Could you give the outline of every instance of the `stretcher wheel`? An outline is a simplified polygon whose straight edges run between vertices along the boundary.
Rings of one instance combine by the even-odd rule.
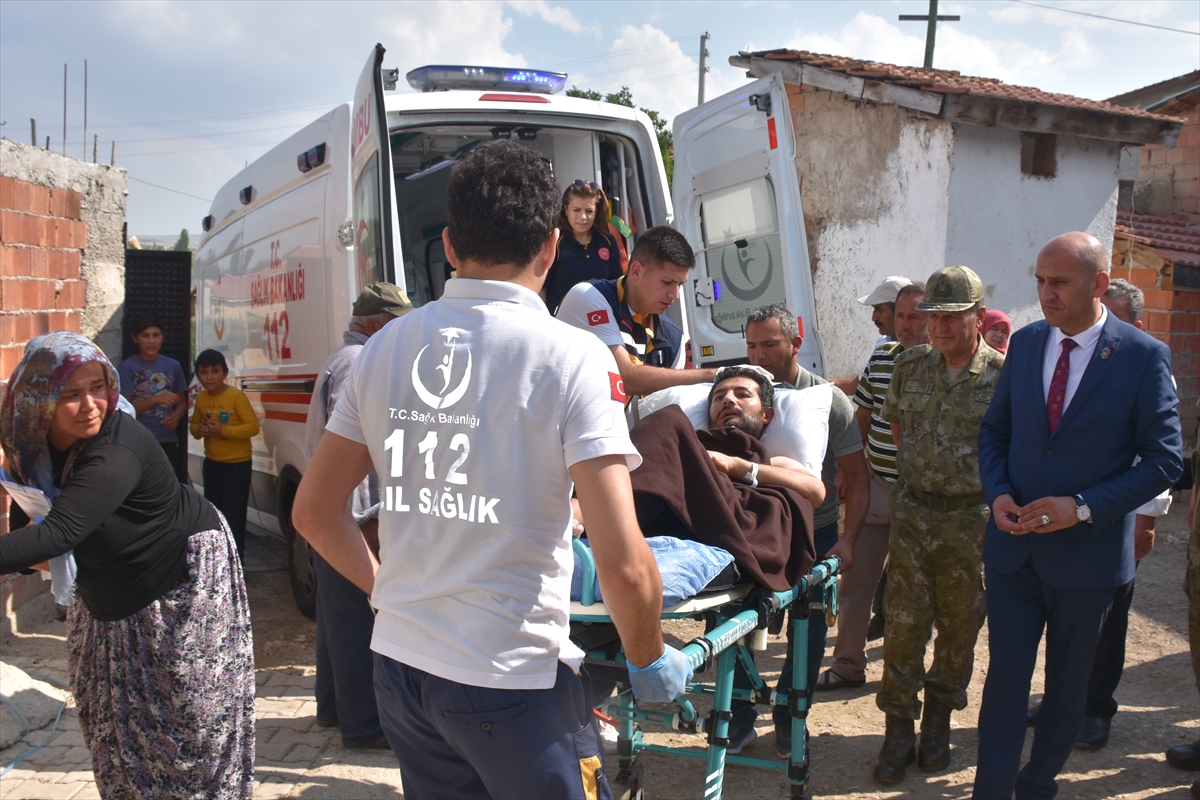
[[[641,786],[643,773],[642,766],[638,764],[632,767],[629,771],[620,773],[613,787],[614,800],[645,800],[644,791]]]

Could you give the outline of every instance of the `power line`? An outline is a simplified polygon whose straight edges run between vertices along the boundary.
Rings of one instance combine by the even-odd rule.
[[[211,202],[211,198],[206,198],[198,196],[146,181],[127,175],[128,180],[144,184],[170,192],[192,198],[200,200],[206,203]]]
[[[331,108],[339,103],[322,103],[310,105],[267,111],[260,111],[169,120],[127,123],[101,124],[106,128],[119,128],[142,127],[152,128],[156,126],[186,124],[214,121],[255,117],[274,116],[319,108]],[[67,126],[70,130],[80,126]]]
[[[175,141],[191,139],[205,139],[218,136],[224,136],[283,130],[297,130],[302,125],[292,124],[293,125],[274,126],[265,128],[249,129],[167,137],[140,139],[121,140],[123,144]]]
[[[1192,31],[1167,27],[1148,23],[1116,18],[1060,7],[1045,5],[1027,0],[1012,0],[1013,2],[1044,9],[1052,10],[1127,24],[1172,32],[1177,32],[1200,37],[1200,31]]]
[[[223,145],[212,147],[198,147],[169,151],[159,151],[122,153],[122,159],[138,157],[147,157],[180,154],[227,150],[256,147],[272,147],[281,143],[277,140],[267,142]]]

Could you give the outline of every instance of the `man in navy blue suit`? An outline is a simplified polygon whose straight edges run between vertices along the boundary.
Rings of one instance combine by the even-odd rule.
[[[1014,333],[999,381],[981,428],[978,454],[984,493],[992,508],[984,545],[990,660],[979,719],[979,756],[973,797],[982,800],[1053,798],[1057,792],[1056,776],[1068,758],[1082,723],[1090,670],[1099,634],[1116,590],[1134,579],[1134,510],[1175,482],[1182,472],[1182,440],[1168,347],[1107,312],[1100,299],[1109,285],[1106,254],[1099,240],[1077,231],[1054,238],[1040,251],[1035,270],[1044,319]],[[1047,637],[1045,693],[1028,765],[1020,768],[1031,679],[1043,630]]]

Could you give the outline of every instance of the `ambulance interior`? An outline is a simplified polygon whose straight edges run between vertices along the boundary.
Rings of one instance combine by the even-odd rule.
[[[510,139],[537,151],[551,165],[563,191],[575,180],[596,181],[597,175],[614,212],[635,232],[662,221],[648,218],[650,206],[645,183],[645,168],[632,140],[610,133],[553,126],[464,124],[392,130],[391,141],[400,233],[406,285],[410,299],[418,306],[440,297],[451,268],[445,257],[441,235],[446,223],[446,193],[452,164],[480,144],[495,139]]]

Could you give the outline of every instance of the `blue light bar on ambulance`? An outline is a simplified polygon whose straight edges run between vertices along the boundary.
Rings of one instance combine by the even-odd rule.
[[[431,65],[413,69],[405,77],[412,88],[425,92],[452,90],[494,90],[548,94],[558,93],[564,88],[567,77],[565,73],[509,68],[448,65]]]

